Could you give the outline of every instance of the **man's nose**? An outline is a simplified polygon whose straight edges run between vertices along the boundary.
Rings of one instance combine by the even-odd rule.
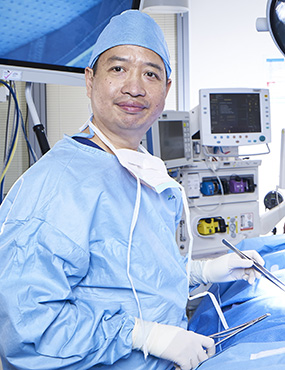
[[[132,96],[145,96],[146,93],[143,80],[143,77],[141,76],[137,73],[130,73],[126,78],[122,86],[121,90],[124,94],[128,94]]]

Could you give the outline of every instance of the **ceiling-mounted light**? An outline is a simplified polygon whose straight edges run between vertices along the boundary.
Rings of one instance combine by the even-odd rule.
[[[159,14],[168,13],[184,13],[189,11],[189,0],[141,0],[139,10],[144,11],[150,13],[161,13]]]
[[[284,0],[268,0],[267,5],[266,18],[258,18],[256,22],[256,27],[258,31],[269,31],[273,40],[283,54],[285,55],[285,5]]]

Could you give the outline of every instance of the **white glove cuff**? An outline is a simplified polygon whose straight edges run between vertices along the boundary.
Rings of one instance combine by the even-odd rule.
[[[209,272],[212,270],[209,268],[209,264],[210,266],[213,260],[210,259],[210,260],[205,261],[205,264],[203,266],[202,277],[203,275],[203,282],[204,280],[205,284],[207,284],[211,282],[212,282],[211,276],[209,276]]]
[[[151,330],[156,324],[155,322],[151,322],[142,320],[135,318],[135,324],[134,328],[132,332],[132,348],[138,350],[142,350],[143,352],[143,348],[149,335]]]
[[[195,285],[203,283],[203,284],[207,284],[208,282],[204,274],[205,268],[206,260],[192,260],[191,263],[191,269],[189,281],[189,286],[195,286]]]
[[[160,358],[162,355],[169,347],[173,342],[174,337],[175,337],[178,332],[183,330],[181,328],[169,325],[166,325],[155,323],[157,325],[154,325],[150,332],[146,343],[150,353],[155,356]]]
[[[168,325],[160,324],[156,322],[150,322],[142,320],[135,318],[135,325],[132,334],[133,343],[132,347],[136,350],[140,350],[144,352],[149,352],[152,356],[160,357],[171,344],[173,341],[173,339],[178,332],[182,331],[184,330],[179,327]]]

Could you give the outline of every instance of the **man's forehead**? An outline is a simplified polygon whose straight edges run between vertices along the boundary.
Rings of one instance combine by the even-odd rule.
[[[162,59],[158,54],[151,50],[147,48],[139,46],[133,45],[119,45],[105,51],[99,58],[103,60],[109,62],[117,61],[128,62],[133,62],[134,59],[143,63],[149,64],[153,63],[160,69],[164,69],[164,63]]]

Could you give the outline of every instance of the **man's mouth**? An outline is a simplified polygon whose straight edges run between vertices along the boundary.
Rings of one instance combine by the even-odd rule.
[[[118,102],[117,105],[123,110],[129,113],[138,113],[142,111],[146,108],[146,105],[144,104],[139,103],[135,102]]]

